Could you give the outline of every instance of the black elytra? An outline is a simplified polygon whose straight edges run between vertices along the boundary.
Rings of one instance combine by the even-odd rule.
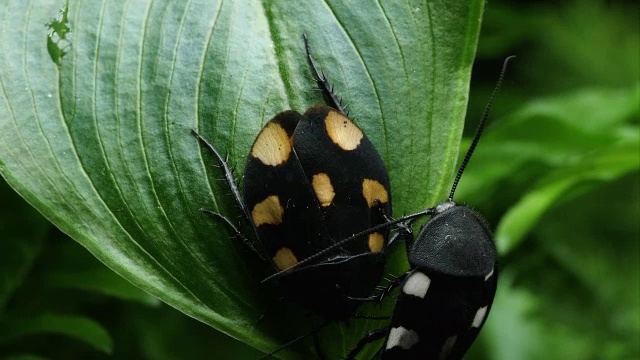
[[[389,226],[383,226],[341,246],[334,246],[340,241],[362,231],[385,223],[391,215],[391,196],[388,176],[379,154],[365,134],[350,120],[311,56],[305,35],[307,57],[315,74],[315,78],[330,106],[323,105],[311,106],[303,115],[291,109],[278,114],[265,125],[256,138],[247,159],[244,175],[243,194],[238,191],[229,167],[214,147],[194,131],[197,138],[215,154],[237,203],[255,230],[257,241],[251,241],[236,228],[234,224],[222,215],[208,212],[224,222],[262,257],[271,260],[283,296],[302,305],[329,320],[343,320],[351,316],[366,297],[370,296],[383,275]],[[315,255],[315,259],[293,269],[289,268]]]
[[[502,82],[508,61],[513,57],[505,59],[500,76],[469,149],[466,154],[455,179],[447,201],[425,211],[399,219],[412,219],[426,214],[433,216],[421,229],[414,241],[411,226],[402,226],[399,234],[407,243],[410,270],[391,283],[384,294],[399,285],[400,289],[389,326],[369,333],[359,341],[349,353],[346,359],[353,359],[367,343],[383,338],[385,339],[381,352],[381,359],[431,359],[448,360],[461,359],[470,347],[480,331],[491,308],[497,287],[497,253],[491,232],[487,223],[481,215],[467,207],[453,203],[453,197],[459,180],[479,140],[496,94]]]

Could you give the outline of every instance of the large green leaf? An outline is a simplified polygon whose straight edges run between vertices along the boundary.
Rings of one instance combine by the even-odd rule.
[[[80,290],[95,295],[99,294],[121,300],[135,302],[157,308],[161,303],[154,297],[132,285],[99,262],[83,248],[62,234],[52,233],[48,240],[47,247],[43,250],[44,258],[39,269],[40,273],[33,273],[33,280],[37,293],[20,294],[24,297],[44,297],[57,296],[55,290]],[[47,301],[42,306],[53,305],[57,301]]]
[[[72,1],[55,22],[51,19],[61,10],[59,1],[13,1],[3,3],[0,18],[0,173],[14,189],[55,224],[118,274],[179,310],[265,352],[309,329],[313,318],[299,316],[289,305],[277,306],[258,324],[257,319],[276,297],[270,284],[260,285],[267,268],[221,226],[198,213],[203,206],[233,217],[239,216],[218,170],[211,166],[211,156],[201,150],[189,130],[195,128],[226,153],[239,178],[247,151],[261,126],[278,112],[291,108],[300,111],[322,99],[313,86],[300,34],[307,31],[314,55],[359,124],[375,144],[389,168],[396,215],[420,209],[442,200],[451,182],[466,108],[470,72],[479,30],[483,1],[419,1],[378,3],[365,6],[356,1],[296,2],[274,1],[127,1]],[[354,326],[328,329],[321,334],[321,345],[331,357],[339,357],[371,324],[353,320]],[[282,355],[313,350],[300,346]],[[397,257],[392,263],[400,268],[404,259]]]

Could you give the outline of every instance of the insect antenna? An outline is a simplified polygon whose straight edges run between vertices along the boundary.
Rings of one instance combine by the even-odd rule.
[[[404,216],[375,226],[355,234],[340,241],[308,257],[301,260],[288,268],[273,274],[262,280],[261,283],[264,283],[274,278],[282,276],[285,273],[293,270],[307,264],[328,253],[354,240],[374,232],[414,218],[426,215],[433,215],[434,210],[430,208],[413,214]]]
[[[506,70],[509,61],[515,58],[515,56],[508,56],[504,62],[498,80],[490,98],[486,106],[482,117],[476,129],[475,135],[469,148],[467,151],[455,178],[448,199],[449,202],[453,201],[454,194],[460,179],[482,135],[487,119],[489,115],[496,96],[502,84]]]

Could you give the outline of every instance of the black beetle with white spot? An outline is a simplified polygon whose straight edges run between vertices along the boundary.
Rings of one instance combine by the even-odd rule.
[[[501,84],[509,58],[505,60],[498,82],[455,179],[447,201],[430,209],[397,220],[411,219],[424,215],[433,216],[421,229],[414,242],[411,226],[401,225],[397,237],[406,240],[410,270],[391,283],[379,299],[399,285],[400,289],[389,327],[368,333],[348,354],[347,359],[353,359],[369,343],[385,337],[385,342],[382,348],[382,359],[437,359],[444,360],[461,359],[470,347],[486,320],[493,301],[497,286],[497,254],[491,231],[482,216],[467,207],[454,203],[453,198],[458,182],[479,140],[496,94]]]

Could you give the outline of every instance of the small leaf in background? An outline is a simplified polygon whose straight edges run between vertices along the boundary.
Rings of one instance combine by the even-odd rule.
[[[613,181],[626,174],[640,170],[640,136],[630,141],[623,141],[617,144],[612,144],[608,149],[587,155],[582,161],[549,173],[546,178],[539,181],[539,185],[533,188],[514,206],[505,214],[495,234],[497,247],[502,253],[506,254],[516,246],[531,229],[545,212],[566,198],[567,194],[576,195],[576,188],[585,191],[585,185],[595,185]]]
[[[530,187],[531,182],[539,179],[541,175],[554,169],[566,168],[606,151],[619,142],[632,143],[637,142],[637,123],[633,123],[640,115],[638,100],[640,96],[640,86],[635,82],[631,87],[619,89],[585,89],[556,96],[532,100],[522,108],[507,117],[491,120],[488,128],[458,190],[459,198],[470,198],[474,204],[489,204],[495,199],[503,199],[497,193],[511,190],[504,189],[503,182],[509,182],[513,185],[523,184]],[[498,98],[496,106],[501,102]]]
[[[24,314],[5,314],[0,319],[0,338],[0,345],[4,345],[8,342],[30,335],[45,333],[63,335],[77,340],[89,345],[95,349],[110,355],[112,349],[112,340],[108,333],[101,325],[90,319],[85,317],[50,313],[48,314],[30,315]]]
[[[20,286],[27,276],[34,262],[40,254],[45,242],[47,232],[51,225],[41,215],[14,192],[8,186],[1,178],[0,181],[0,227],[0,313],[15,290]]]

